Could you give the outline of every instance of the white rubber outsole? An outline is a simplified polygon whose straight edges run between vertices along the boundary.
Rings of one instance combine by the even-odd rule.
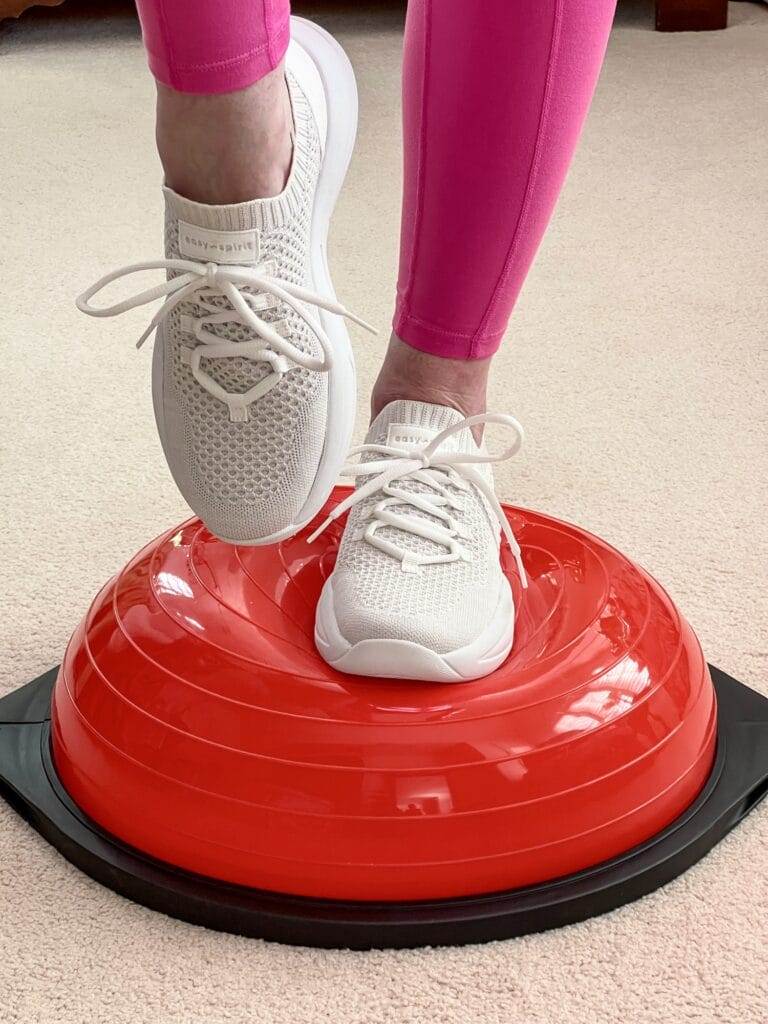
[[[423,681],[461,683],[486,676],[500,666],[509,655],[514,640],[514,609],[511,588],[505,579],[499,601],[492,617],[480,636],[470,644],[446,653],[439,653],[415,642],[399,639],[366,639],[350,645],[339,629],[334,607],[332,574],[324,585],[316,611],[314,643],[323,659],[338,671],[358,675]]]
[[[343,184],[355,144],[358,110],[357,87],[352,67],[344,51],[332,36],[319,26],[302,18],[291,17],[291,41],[286,60],[287,65],[296,75],[313,110],[322,142],[322,158],[312,212],[310,264],[311,288],[321,294],[336,298],[327,258],[327,242],[330,220]],[[356,411],[356,376],[353,353],[343,317],[318,309],[320,321],[332,343],[335,358],[328,375],[326,430],[323,449],[314,481],[306,500],[295,520],[280,531],[253,539],[231,539],[216,532],[222,541],[243,546],[262,546],[276,543],[297,533],[316,517],[326,502],[337,480],[351,443]],[[172,472],[183,495],[186,488],[171,464],[163,392],[164,371],[163,338],[157,337],[153,360],[153,405],[160,439]]]

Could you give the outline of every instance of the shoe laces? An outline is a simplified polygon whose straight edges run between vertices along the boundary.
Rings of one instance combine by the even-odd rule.
[[[522,586],[527,588],[527,579],[518,542],[488,478],[471,465],[497,463],[514,457],[523,442],[523,429],[514,417],[503,414],[486,413],[469,417],[442,430],[426,445],[413,447],[368,443],[352,448],[350,457],[368,456],[368,460],[360,463],[350,462],[342,466],[341,475],[353,478],[368,477],[351,494],[337,505],[325,520],[307,539],[311,543],[336,519],[362,502],[380,494],[382,499],[373,503],[367,514],[367,523],[359,538],[398,560],[403,571],[419,571],[423,566],[471,559],[471,554],[463,542],[470,538],[468,527],[454,514],[463,508],[457,493],[471,492],[473,486],[481,493],[496,518],[513,554]],[[473,453],[440,447],[448,438],[458,432],[489,423],[504,425],[515,433],[511,446],[496,454],[480,449]],[[390,527],[431,541],[445,550],[441,553],[427,554],[405,549],[379,533],[382,527]],[[406,490],[396,484],[407,479],[426,485],[420,491]],[[414,509],[429,516],[412,514]]]
[[[278,277],[272,261],[249,267],[179,259],[165,259],[128,265],[104,276],[76,299],[78,310],[95,317],[110,317],[160,299],[165,299],[136,344],[139,349],[181,302],[192,301],[205,315],[182,317],[182,330],[193,336],[197,344],[182,350],[182,358],[199,384],[214,397],[226,404],[232,421],[248,421],[250,405],[277,384],[290,369],[298,367],[327,373],[333,365],[334,355],[332,342],[318,321],[308,311],[307,304],[347,318],[374,334],[377,330],[336,301]],[[201,360],[234,357],[267,363],[272,371],[245,393],[228,392],[201,367]],[[161,269],[176,276],[110,306],[98,307],[91,304],[93,297],[112,282],[136,272]],[[317,338],[322,353],[319,357],[303,351],[289,340],[286,320],[269,323],[257,313],[278,307],[282,302],[295,311]],[[238,323],[251,330],[256,337],[247,341],[227,341],[207,329],[223,323]],[[224,296],[230,308],[222,308],[211,301]]]

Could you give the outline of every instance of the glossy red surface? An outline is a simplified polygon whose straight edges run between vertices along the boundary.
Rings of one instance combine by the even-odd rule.
[[[234,548],[214,539],[196,520],[186,523],[145,547],[100,593],[69,645],[54,693],[53,754],[62,781],[79,806],[109,832],[156,857],[195,872],[255,887],[326,898],[400,900],[449,897],[513,888],[574,872],[620,853],[664,828],[694,799],[709,774],[715,743],[715,698],[699,642],[660,586],[615,550],[580,529],[533,512],[507,509],[522,548],[531,586],[522,598],[509,553],[502,552],[519,607],[516,641],[507,663],[484,680],[458,685],[407,683],[346,676],[331,670],[313,650],[313,613],[322,583],[332,567],[340,525],[309,547],[302,534],[274,548]]]

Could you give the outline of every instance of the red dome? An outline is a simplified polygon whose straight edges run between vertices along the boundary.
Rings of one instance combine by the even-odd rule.
[[[313,649],[313,618],[322,582],[332,567],[340,526],[332,527],[312,546],[301,535],[275,547],[235,548],[215,539],[195,519],[147,546],[102,590],[72,639],[56,684],[53,709],[53,755],[59,775],[76,804],[107,831],[145,852],[190,871],[257,888],[325,898],[377,900],[444,898],[516,888],[578,871],[628,849],[664,828],[692,802],[709,774],[715,747],[715,699],[706,663],[693,632],[657,583],[607,544],[575,527],[527,510],[506,509],[521,544],[531,587],[521,597],[511,558],[503,554],[519,608],[515,645],[507,662],[488,678],[465,684],[408,683],[339,675]]]

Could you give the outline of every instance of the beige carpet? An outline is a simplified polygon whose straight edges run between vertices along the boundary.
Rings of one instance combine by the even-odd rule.
[[[525,452],[499,475],[502,496],[583,523],[638,559],[666,583],[697,629],[711,660],[758,688],[768,689],[766,341],[766,87],[768,8],[738,2],[725,33],[659,36],[650,30],[650,6],[622,7],[580,152],[494,373],[492,405],[513,410],[529,431]],[[96,588],[145,540],[186,514],[163,463],[151,418],[148,353],[132,348],[146,314],[97,323],[76,314],[72,296],[108,267],[155,256],[160,238],[159,169],[152,145],[152,89],[133,24],[119,14],[104,21],[34,19],[0,31],[0,187],[2,191],[2,533],[0,540],[2,691],[16,687],[54,663]],[[768,1018],[768,808],[757,812],[688,874],[639,903],[576,927],[483,947],[361,954],[284,947],[213,933],[170,920],[116,897],[78,873],[0,802],[0,1021],[28,1024],[306,1024],[652,1024],[765,1024]],[[362,104],[360,143],[334,229],[333,251],[338,289],[349,306],[385,327],[390,311],[396,252],[399,166],[398,57],[401,12],[397,6],[318,3],[313,8],[346,44],[359,75]],[[356,347],[364,394],[385,343],[358,334]]]

